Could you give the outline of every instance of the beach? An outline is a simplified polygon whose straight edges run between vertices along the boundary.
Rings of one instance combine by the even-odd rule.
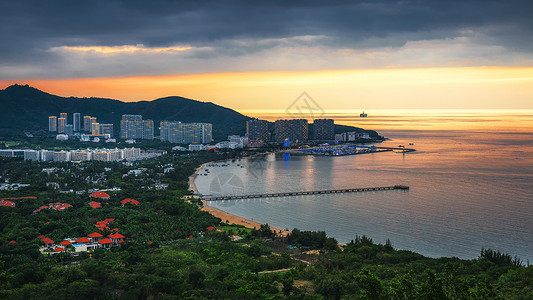
[[[242,225],[249,228],[259,229],[262,224],[239,216],[228,213],[217,208],[212,207],[208,205],[208,201],[202,199],[203,206],[200,209],[209,213],[221,219],[223,223],[226,223],[238,225]],[[195,184],[194,180],[200,170],[202,170],[208,164],[213,162],[203,163],[199,168],[198,167],[195,171],[189,178],[189,189],[195,194],[200,194]],[[287,236],[290,232],[290,231],[270,226],[273,231],[275,231],[277,235],[282,236]]]

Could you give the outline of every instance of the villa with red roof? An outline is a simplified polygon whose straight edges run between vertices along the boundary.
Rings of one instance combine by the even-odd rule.
[[[100,191],[93,193],[89,195],[89,197],[105,199],[109,199],[110,197],[110,195],[104,192]]]
[[[93,209],[100,208],[102,207],[100,202],[92,201],[88,203]]]
[[[138,201],[134,199],[123,199],[125,200],[120,201],[122,205],[123,206],[128,203],[130,203],[134,205],[139,205],[139,201]]]
[[[92,233],[87,236],[92,239],[90,240],[93,242],[98,242],[103,236],[102,234],[95,232]]]
[[[48,205],[44,205],[33,211],[35,213],[42,211],[44,209],[52,209],[60,211],[62,211],[68,208],[73,207],[71,204],[65,203],[55,202],[57,203],[49,203]]]

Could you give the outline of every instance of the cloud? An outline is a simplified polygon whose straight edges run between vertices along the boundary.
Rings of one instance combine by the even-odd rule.
[[[75,52],[84,53],[91,52],[101,54],[108,54],[139,53],[156,53],[169,52],[184,51],[192,49],[192,47],[183,47],[179,46],[169,47],[156,47],[148,48],[141,44],[137,45],[109,46],[69,46],[55,47],[51,48],[51,51],[58,51]]]
[[[533,20],[528,13],[533,10],[533,2],[524,0],[498,1],[487,0],[437,1],[386,0],[368,1],[268,1],[261,2],[239,1],[87,1],[79,2],[51,0],[46,2],[21,0],[0,2],[0,80],[17,76],[86,76],[167,74],[173,71],[183,73],[252,70],[260,68],[311,69],[314,59],[316,68],[369,67],[373,61],[376,67],[395,65],[409,66],[458,64],[462,62],[475,65],[492,64],[511,65],[532,63],[531,55],[533,48]]]

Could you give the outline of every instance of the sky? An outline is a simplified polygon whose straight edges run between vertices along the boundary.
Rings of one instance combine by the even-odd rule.
[[[130,101],[149,100],[174,95],[212,102],[242,111],[284,111],[305,91],[323,110],[400,109],[533,109],[533,1],[453,0],[439,1],[198,1],[0,1],[0,89],[15,83],[32,85],[47,92],[64,96],[94,96]]]

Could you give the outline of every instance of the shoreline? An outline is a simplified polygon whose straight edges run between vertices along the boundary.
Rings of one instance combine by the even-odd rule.
[[[239,216],[229,213],[217,208],[208,205],[208,202],[202,199],[202,206],[199,210],[205,211],[216,217],[220,218],[222,223],[225,223],[237,225],[241,225],[245,227],[255,229],[259,229],[262,224],[258,222]],[[189,190],[193,191],[194,194],[200,194],[195,184],[194,180],[199,171],[207,165],[214,162],[206,162],[197,168],[193,174],[189,178]],[[278,235],[283,237],[288,235],[290,231],[271,226],[269,223],[270,228]]]

